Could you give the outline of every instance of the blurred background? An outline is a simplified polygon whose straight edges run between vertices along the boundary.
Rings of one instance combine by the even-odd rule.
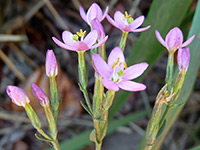
[[[81,18],[79,12],[79,7],[82,6],[86,11],[93,2],[99,4],[103,10],[109,5],[109,14],[112,18],[115,11],[120,10],[123,14],[126,10],[135,18],[141,15],[147,16],[153,2],[153,0],[103,0],[96,1],[88,0],[1,0],[0,3],[0,150],[34,150],[38,149],[42,150],[51,146],[45,142],[40,142],[34,135],[36,131],[32,126],[23,109],[11,103],[5,91],[7,85],[15,85],[24,88],[31,100],[31,104],[41,119],[43,128],[47,130],[47,125],[42,108],[32,94],[30,85],[34,82],[49,95],[49,82],[44,69],[45,57],[47,49],[53,49],[56,55],[60,67],[57,82],[62,102],[58,119],[59,141],[63,144],[63,149],[70,150],[76,149],[85,150],[94,150],[94,144],[89,142],[88,134],[88,130],[92,129],[93,125],[92,119],[83,109],[80,104],[80,100],[84,99],[78,87],[77,53],[65,50],[59,47],[52,41],[51,37],[54,36],[61,40],[62,30],[70,30],[73,34],[83,28],[89,32],[90,28]],[[151,66],[141,82],[147,85],[147,90],[142,92],[130,93],[124,99],[122,103],[119,98],[123,98],[123,94],[116,99],[114,107],[116,111],[112,111],[112,117],[115,121],[109,129],[109,135],[104,139],[103,150],[136,150],[141,140],[145,133],[145,129],[151,114],[149,110],[153,107],[156,95],[164,84],[167,59],[167,51],[156,41],[159,49],[159,53],[149,55],[147,62],[151,62]],[[200,111],[200,71],[198,71],[198,75],[188,102],[185,106],[178,119],[170,130],[164,142],[162,150],[184,150],[196,145],[200,144],[200,121],[199,117]],[[175,22],[172,26],[179,26],[183,30],[185,42],[197,4],[197,0],[187,0],[190,1],[180,22]],[[106,43],[107,55],[114,47],[118,45],[121,37],[121,31],[112,26],[106,19],[102,22],[105,32],[110,37]],[[88,91],[92,99],[94,79],[94,72],[91,62],[90,53],[86,52],[86,59],[89,80]],[[125,54],[127,56],[132,55],[132,49],[141,34],[139,33],[129,33]],[[164,38],[169,29],[164,30],[162,35]],[[143,42],[144,44],[149,42],[148,37]],[[148,19],[146,25],[152,25]],[[151,38],[157,40],[154,34]],[[157,12],[161,15],[170,15],[165,13],[161,14]],[[132,62],[130,57],[128,62]],[[141,62],[138,58],[137,63]],[[138,53],[135,52],[135,58]],[[154,0],[155,1],[164,1],[162,0]],[[146,34],[149,34],[147,29]],[[163,22],[157,22],[158,24]]]

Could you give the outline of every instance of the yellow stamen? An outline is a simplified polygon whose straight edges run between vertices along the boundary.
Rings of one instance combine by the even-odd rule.
[[[127,65],[125,61],[123,64],[124,64],[125,69],[127,69]]]
[[[112,65],[112,69],[119,63],[119,59],[121,58],[118,57],[116,62]]]
[[[131,14],[130,16],[126,10],[125,13],[125,17],[127,18],[131,18]]]
[[[83,31],[84,30],[80,29],[80,32],[76,32],[76,34],[80,37],[84,37],[86,33],[86,29],[83,33]]]

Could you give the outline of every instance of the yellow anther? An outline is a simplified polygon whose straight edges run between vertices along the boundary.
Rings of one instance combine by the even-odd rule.
[[[122,62],[120,62],[119,66],[123,65],[122,64]]]
[[[76,32],[76,34],[80,37],[84,37],[86,33],[86,31],[83,32],[82,28],[81,30],[80,28],[80,32]]]
[[[116,62],[114,64],[113,62],[112,69],[119,63],[119,59],[121,58],[118,57]]]
[[[125,69],[127,69],[127,65],[125,61],[123,64],[124,64]]]
[[[127,18],[127,19],[131,18],[131,14],[130,16],[126,10],[125,12],[124,19]]]

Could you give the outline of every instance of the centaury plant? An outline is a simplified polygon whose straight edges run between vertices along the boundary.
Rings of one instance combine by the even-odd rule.
[[[145,90],[146,88],[145,84],[130,81],[142,75],[149,65],[145,61],[128,67],[124,56],[124,52],[126,47],[127,37],[129,32],[140,32],[148,30],[151,26],[149,25],[143,28],[139,28],[143,23],[145,19],[145,16],[140,16],[134,20],[127,12],[123,14],[118,10],[114,15],[114,21],[108,14],[108,6],[103,15],[101,8],[95,3],[91,5],[86,14],[82,7],[80,7],[80,14],[83,19],[90,27],[91,31],[86,35],[86,31],[81,30],[75,34],[73,34],[69,31],[63,31],[62,36],[62,42],[55,37],[52,37],[53,41],[59,46],[64,49],[77,52],[78,56],[78,66],[79,82],[78,84],[84,96],[85,102],[81,101],[81,104],[86,111],[92,116],[94,128],[90,134],[90,140],[94,142],[96,146],[96,150],[100,150],[107,131],[109,110],[112,105],[115,95],[120,89],[133,92]],[[150,150],[161,133],[165,125],[166,120],[165,119],[168,112],[175,107],[177,107],[182,104],[177,104],[176,101],[180,93],[189,64],[190,56],[189,48],[183,48],[191,43],[195,36],[194,35],[185,42],[183,44],[183,35],[181,31],[178,27],[176,27],[169,31],[164,41],[163,39],[158,31],[155,31],[157,39],[162,45],[166,47],[169,53],[168,62],[166,72],[166,83],[157,96],[150,121],[147,128],[145,149]],[[52,143],[55,150],[60,150],[57,137],[57,119],[59,108],[61,101],[58,94],[58,90],[56,82],[56,77],[58,73],[58,67],[55,55],[52,50],[48,50],[46,56],[46,74],[49,78],[50,84],[50,100],[40,88],[36,84],[32,83],[32,90],[33,94],[44,109],[49,129],[48,135],[41,127],[41,123],[37,115],[31,106],[30,101],[24,90],[15,86],[7,86],[7,92],[9,96],[16,105],[24,107],[27,114],[30,119],[33,126],[40,134],[35,134],[38,139]],[[101,22],[105,17],[114,26],[122,31],[122,35],[121,40],[118,46],[113,47],[107,59],[106,54],[106,42],[108,38],[105,33]],[[85,52],[89,50],[91,51],[91,58],[94,70],[94,74],[95,82],[92,100],[89,96],[87,88],[88,82],[87,70],[85,60]],[[178,58],[179,72],[177,76],[174,75],[174,54],[178,49]]]

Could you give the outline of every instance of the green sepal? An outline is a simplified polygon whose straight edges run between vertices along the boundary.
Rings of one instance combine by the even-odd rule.
[[[36,134],[35,133],[35,137],[40,140],[48,142],[52,142],[53,140],[52,139],[48,139],[40,135]]]
[[[157,134],[156,138],[158,138],[163,132],[166,126],[166,119],[165,119]]]
[[[36,128],[41,128],[41,122],[37,115],[29,103],[27,103],[25,107],[24,107],[28,116],[31,121],[32,125]]]
[[[54,117],[55,121],[57,121],[57,117],[59,109],[60,103],[59,97],[58,94],[58,90],[56,82],[55,77],[48,78],[50,79],[50,96],[51,94],[50,106],[53,112]]]
[[[85,104],[81,101],[80,102],[81,104],[84,109],[92,116],[93,116],[93,114]]]

